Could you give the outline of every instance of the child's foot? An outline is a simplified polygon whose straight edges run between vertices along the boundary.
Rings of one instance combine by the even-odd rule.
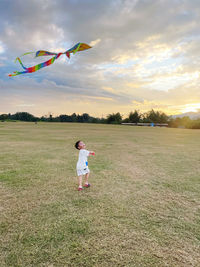
[[[90,184],[85,184],[84,187],[88,188],[89,186],[90,188]]]
[[[78,191],[82,191],[83,189],[84,188],[80,187],[79,186]]]

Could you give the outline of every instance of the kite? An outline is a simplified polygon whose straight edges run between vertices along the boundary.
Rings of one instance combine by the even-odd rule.
[[[75,54],[77,52],[89,49],[92,47],[87,44],[83,43],[77,43],[77,44],[73,46],[73,47],[66,51],[65,52],[55,53],[42,50],[37,51],[35,54],[35,57],[46,56],[53,56],[52,58],[42,63],[36,65],[32,67],[26,68],[19,57],[16,58],[15,62],[18,61],[24,70],[20,72],[18,71],[13,72],[13,74],[9,74],[9,78],[10,77],[22,74],[35,72],[36,71],[44,67],[46,67],[54,63],[54,61],[64,54],[69,58],[71,53]],[[21,55],[23,56],[25,55],[34,53],[35,52],[28,52]]]

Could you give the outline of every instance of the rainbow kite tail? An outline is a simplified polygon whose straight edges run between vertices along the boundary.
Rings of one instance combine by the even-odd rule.
[[[11,74],[9,74],[9,77],[15,76],[21,74],[27,73],[31,73],[36,71],[40,69],[48,66],[54,63],[55,60],[59,58],[62,54],[66,54],[67,57],[70,58],[70,53],[72,53],[74,54],[80,51],[82,51],[91,48],[91,46],[87,44],[83,43],[77,43],[77,44],[73,46],[73,47],[62,53],[54,53],[42,50],[37,51],[35,55],[35,57],[45,56],[49,56],[54,55],[52,58],[44,62],[28,68],[24,66],[20,58],[18,56],[14,62],[19,61],[20,64],[25,71],[19,72],[20,71],[16,71]],[[25,55],[35,53],[33,52],[28,52],[21,55],[23,56]]]
[[[15,76],[22,74],[28,73],[28,71],[24,71],[22,72],[14,71],[16,72],[12,72],[14,73],[12,74],[7,75],[10,77]]]
[[[70,59],[70,53],[68,52],[66,52],[66,56]]]
[[[8,76],[10,77],[15,76],[21,74],[28,73],[28,70],[27,69],[23,64],[20,58],[18,56],[15,60],[15,64],[18,60],[23,69],[24,69],[26,70],[22,72],[16,71],[12,73],[14,74],[9,74]],[[33,54],[35,52],[28,52],[23,54],[20,56],[24,56],[29,54]]]
[[[19,62],[23,69],[24,69],[26,70],[22,72],[16,71],[12,73],[14,74],[9,74],[8,76],[10,77],[20,75],[18,74],[23,74],[28,72],[28,70],[23,64],[20,58],[18,56],[15,60],[15,64],[17,60],[18,62],[19,60]]]
[[[18,56],[15,61],[15,64],[17,60],[18,60],[23,69],[27,70],[27,69],[23,64],[20,58]]]

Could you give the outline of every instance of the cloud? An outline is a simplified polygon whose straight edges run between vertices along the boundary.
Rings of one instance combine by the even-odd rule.
[[[19,108],[29,110],[41,115],[49,106],[52,112],[90,111],[97,114],[108,112],[120,111],[125,113],[135,108],[146,110],[152,107],[166,110],[166,112],[173,112],[185,105],[200,102],[199,85],[199,31],[200,7],[198,1],[175,0],[163,1],[116,0],[106,1],[77,0],[43,1],[1,0],[0,5],[0,55],[5,57],[0,59],[0,102],[1,110],[8,112],[15,111]],[[14,59],[22,53],[42,49],[58,52],[66,50],[78,42],[83,42],[93,45],[92,49],[72,55],[70,60],[64,56],[60,58],[51,66],[43,69],[33,74],[15,77],[11,79],[7,79],[7,73],[17,70],[21,70],[21,65],[12,63]],[[24,65],[28,67],[43,61],[47,58],[33,59],[27,56],[23,58]],[[34,106],[22,106],[30,103]]]
[[[3,44],[0,40],[0,54],[4,53],[5,51],[5,49]]]
[[[21,104],[15,105],[18,107],[32,107],[36,105],[34,104],[29,104],[23,103],[25,104]]]
[[[101,39],[97,39],[95,40],[90,42],[90,46],[92,46],[92,47],[96,45],[101,42]]]

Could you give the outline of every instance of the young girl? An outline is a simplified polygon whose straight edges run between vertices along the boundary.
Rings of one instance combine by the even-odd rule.
[[[90,151],[86,150],[86,146],[83,141],[80,141],[80,140],[75,143],[75,147],[79,150],[79,156],[77,164],[77,173],[79,180],[79,184],[78,191],[79,191],[83,190],[82,185],[82,178],[84,174],[85,176],[85,183],[84,187],[88,188],[90,185],[88,182],[89,175],[90,171],[88,167],[88,156],[93,155],[95,155],[96,154],[92,151]]]

